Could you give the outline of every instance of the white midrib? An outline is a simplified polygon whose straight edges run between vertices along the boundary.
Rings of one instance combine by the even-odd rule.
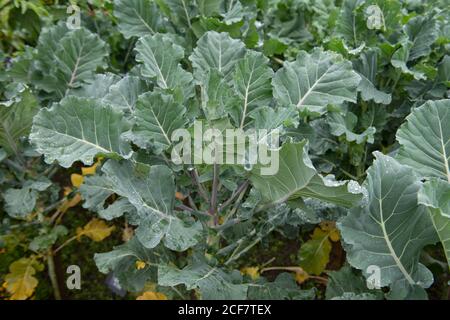
[[[155,63],[156,69],[157,67],[158,73],[159,73],[164,86],[164,89],[166,89],[168,88],[167,83],[162,73],[162,71],[159,65],[153,52],[151,48],[150,48],[149,52],[150,52],[152,56]]]
[[[300,101],[298,102],[297,107],[298,108],[302,105],[305,100],[313,91],[315,87],[328,72],[329,70],[328,68],[325,73],[320,76],[316,81],[307,91]],[[320,61],[319,62],[320,64]]]
[[[438,119],[440,134],[441,139],[440,140],[441,144],[442,152],[444,163],[445,168],[448,182],[450,183],[450,170],[446,152],[444,143],[444,139],[442,129],[441,123]]]
[[[253,75],[254,67],[253,67],[250,73],[249,79],[247,84],[246,87],[244,101],[244,106],[241,123],[240,126],[241,130],[243,128],[246,116],[247,110],[248,101],[248,97],[250,85],[251,80]]]
[[[379,199],[380,221],[380,225],[382,229],[383,235],[384,238],[388,247],[390,254],[394,260],[397,266],[410,284],[414,284],[415,282],[405,268],[396,253],[388,236],[384,221],[382,206],[382,201],[383,200]]]
[[[107,153],[107,154],[112,153],[114,153],[114,151],[110,150],[108,150],[100,146],[86,140],[75,137],[61,132],[56,131],[56,132],[58,135],[62,135],[67,137],[78,141],[85,144],[90,145],[95,148]]]
[[[134,7],[133,9],[137,16],[140,20],[146,27],[147,28],[149,29],[152,34],[155,34],[155,32],[147,23],[142,17],[139,13]]]
[[[164,129],[159,121],[152,108],[150,108],[150,109],[155,120],[162,133],[169,145],[171,145],[171,142],[166,133]]]
[[[187,20],[187,22],[190,29],[192,27],[191,24],[189,15],[187,11],[186,5],[184,0],[182,0],[182,4]]]

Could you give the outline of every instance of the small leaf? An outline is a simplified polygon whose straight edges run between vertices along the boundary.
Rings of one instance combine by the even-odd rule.
[[[259,268],[260,267],[243,267],[245,268],[241,268],[241,270],[240,270],[243,275],[247,275],[253,280],[254,280],[258,279],[260,275]]]
[[[43,267],[40,263],[39,264],[33,256],[28,258],[22,258],[12,263],[9,267],[9,273],[5,277],[5,282],[3,285],[6,289],[11,295],[10,300],[24,300],[32,296],[37,285],[38,285],[38,281],[35,276],[36,271],[42,271]]]
[[[136,301],[137,300],[168,300],[166,295],[162,293],[157,292],[147,291],[148,292],[144,292],[141,296],[137,297]]]
[[[146,267],[146,262],[139,260],[135,262],[136,266],[136,269],[139,270],[140,270]]]
[[[300,265],[306,272],[311,274],[318,275],[322,273],[325,269],[326,265],[328,264],[332,246],[329,240],[329,232],[325,231],[320,228],[316,228],[313,233],[310,240],[303,244],[300,249]]]
[[[83,182],[84,178],[83,179],[83,175],[77,174],[73,173],[75,174],[71,174],[70,179],[71,177],[71,182],[74,187],[79,188]]]
[[[86,236],[93,240],[97,242],[101,241],[109,236],[115,228],[114,226],[109,227],[103,220],[96,219],[98,218],[94,218],[89,222],[82,228],[78,227],[76,231],[77,239],[80,240],[82,236]]]

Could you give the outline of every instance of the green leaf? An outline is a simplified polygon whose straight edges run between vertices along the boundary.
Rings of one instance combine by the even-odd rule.
[[[197,12],[197,8],[196,1],[190,0],[166,0],[165,3],[170,10],[170,16],[175,23],[176,24],[184,28],[191,28],[191,20],[196,16]]]
[[[336,23],[336,35],[342,37],[350,44],[354,47],[357,47],[364,38],[361,36],[365,33],[361,31],[366,30],[366,25],[364,17],[361,13],[361,9],[365,2],[365,0],[345,0],[342,5],[340,15]]]
[[[55,54],[60,48],[60,42],[65,35],[70,31],[67,27],[66,23],[61,22],[55,26],[47,27],[43,28],[40,34],[37,46],[38,53],[37,57],[39,60],[40,65],[39,68],[43,70],[48,72],[54,65],[55,60],[54,58]]]
[[[223,76],[217,69],[212,68],[206,76],[206,80],[202,81],[201,85],[202,101],[202,107],[206,117],[209,120],[217,120],[225,117],[225,110],[232,111],[230,105],[235,102],[234,95],[231,86],[227,84],[227,80]]]
[[[142,80],[136,76],[126,75],[125,77],[110,86],[107,94],[103,97],[103,101],[118,109],[122,111],[126,114],[131,114],[134,112],[139,95],[143,94],[149,90],[149,86]]]
[[[257,283],[253,283],[249,285],[248,292],[248,299],[251,300],[311,300],[315,298],[315,292],[314,288],[307,290],[301,290],[296,283],[294,278],[292,274],[286,273],[280,273],[273,282],[268,282],[261,278]]]
[[[172,144],[171,136],[174,130],[183,128],[187,120],[185,116],[186,109],[182,104],[175,102],[173,96],[160,93],[161,92],[149,92],[140,96],[138,99],[135,112],[136,120],[132,130],[131,139],[134,143],[142,148],[147,148],[151,147],[158,153],[169,148]]]
[[[180,284],[184,284],[188,290],[196,289],[200,289],[201,298],[205,300],[244,300],[247,296],[248,285],[239,283],[234,283],[233,278],[237,278],[236,273],[235,275],[227,273],[218,267],[211,267],[205,261],[196,260],[181,270],[174,267],[161,265],[158,271],[158,284],[164,286],[175,286]]]
[[[18,101],[16,100],[10,105],[0,104],[0,147],[9,155],[13,154],[18,155],[20,151],[20,139],[28,135],[32,124],[33,116],[38,112],[38,103],[35,97],[31,94],[29,90],[25,89],[18,95]]]
[[[214,68],[223,74],[227,79],[231,76],[236,64],[245,54],[245,46],[241,41],[233,39],[226,33],[220,33],[213,31],[206,32],[198,41],[197,45],[189,59],[191,60],[194,70],[194,77],[199,81],[205,78],[209,71]]]
[[[363,191],[355,181],[335,181],[333,176],[323,177],[318,175],[308,156],[308,151],[305,139],[304,141],[297,143],[284,143],[279,152],[279,169],[274,175],[261,175],[260,168],[256,166],[252,171],[251,180],[255,189],[260,192],[264,201],[268,205],[273,205],[301,197],[311,197],[334,203],[346,207],[350,207],[356,204],[361,200]]]
[[[97,68],[105,66],[104,60],[108,53],[107,45],[98,36],[83,28],[68,32],[59,42],[56,50],[52,55],[52,64],[50,70],[46,70],[48,73],[40,83],[39,81],[39,86],[48,92],[55,92],[59,98],[64,97],[68,90],[76,88],[80,86],[85,82],[94,78],[94,73]]]
[[[368,192],[368,202],[361,207],[352,208],[348,216],[343,219],[338,225],[346,248],[348,261],[354,267],[362,270],[367,278],[371,273],[369,266],[378,266],[380,273],[379,286],[386,286],[400,280],[405,280],[411,284],[417,284],[425,288],[431,285],[433,280],[431,272],[419,263],[419,257],[423,247],[435,241],[435,232],[429,217],[421,206],[417,204],[417,193],[420,187],[419,181],[411,169],[398,163],[395,159],[375,151],[376,160],[367,172],[367,178],[364,185]]]
[[[450,183],[440,179],[432,178],[423,184],[418,194],[418,203],[426,206],[443,247],[449,267],[450,269]]]
[[[305,110],[313,114],[322,114],[326,112],[327,106],[331,104],[338,105],[347,101],[352,102],[356,102],[357,87],[360,81],[360,78],[357,73],[353,71],[351,63],[343,59],[340,55],[330,52],[325,52],[320,49],[314,49],[311,54],[301,51],[294,62],[284,62],[283,68],[279,69],[276,73],[273,82],[274,94],[277,101],[283,105],[294,105],[300,110]]]
[[[179,63],[184,56],[184,52],[183,48],[173,43],[173,40],[160,34],[144,37],[138,40],[136,47],[137,55],[136,60],[144,64],[141,72],[144,77],[155,79],[158,86],[163,89],[172,89],[179,88],[184,90],[186,99],[193,94],[192,81],[193,79],[191,74],[183,69]]]
[[[157,275],[157,264],[166,260],[164,256],[160,254],[162,250],[156,249],[150,250],[145,248],[136,237],[134,237],[126,243],[122,245],[115,247],[114,250],[106,253],[97,253],[94,255],[94,259],[99,271],[106,274],[112,271],[119,281],[121,287],[128,290],[135,291],[141,291],[147,281],[156,281]],[[145,268],[136,268],[136,261],[141,261],[145,262]]]
[[[412,44],[409,53],[408,61],[412,61],[417,59],[423,56],[427,56],[431,51],[431,45],[437,40],[438,36],[438,26],[435,19],[433,15],[427,16],[418,16],[411,19],[408,22],[404,27],[404,30]]]
[[[353,66],[356,72],[357,71],[361,78],[361,82],[359,83],[358,90],[360,92],[361,96],[364,101],[368,101],[372,100],[377,103],[386,105],[391,103],[391,94],[386,93],[377,89],[375,85],[378,69],[377,60],[377,53],[375,50],[371,50],[360,55],[359,59],[353,62]]]
[[[5,210],[11,217],[19,219],[25,218],[29,214],[34,210],[39,193],[39,191],[43,191],[50,187],[51,183],[49,180],[35,181],[27,180],[24,184],[22,188],[18,189],[12,188],[8,189],[4,192],[3,197],[5,204]]]
[[[154,248],[163,240],[166,247],[178,251],[183,251],[196,244],[200,237],[202,229],[200,222],[184,221],[177,217],[174,211],[175,191],[174,176],[168,167],[161,165],[157,165],[146,168],[141,172],[128,161],[118,162],[110,159],[102,168],[103,179],[87,179],[88,186],[81,188],[81,192],[90,200],[89,206],[95,206],[102,209],[104,201],[113,192],[122,197],[126,198],[137,210],[139,227],[136,231],[137,236],[142,244],[148,248]],[[91,198],[95,187],[102,192],[97,198]],[[98,186],[94,186],[97,181]]]
[[[55,244],[58,239],[59,238],[68,234],[68,232],[67,228],[61,225],[57,225],[47,233],[40,235],[36,237],[31,241],[29,245],[29,249],[35,251],[35,252],[44,251],[48,250],[53,244]]]
[[[347,294],[351,293],[359,295],[362,294],[372,294],[376,295],[380,300],[383,295],[381,291],[371,290],[367,287],[366,281],[361,275],[357,275],[349,265],[345,265],[338,271],[332,271],[328,273],[329,276],[326,291],[326,300],[334,299],[345,296]]]
[[[103,99],[108,93],[111,87],[119,81],[120,77],[114,74],[110,73],[104,74],[95,74],[94,78],[85,84],[81,87],[69,91],[69,94],[81,97],[96,99]]]
[[[38,152],[45,155],[45,161],[50,164],[56,159],[62,167],[68,168],[76,161],[81,161],[86,165],[92,165],[95,156],[99,155],[128,158],[132,155],[131,147],[120,136],[129,128],[129,124],[124,120],[121,112],[115,110],[111,107],[94,100],[70,96],[49,108],[41,109],[34,119],[30,137],[30,141],[35,145]]]
[[[399,152],[397,157],[399,161],[414,168],[423,177],[437,177],[446,180],[450,182],[450,166],[449,162],[450,156],[450,125],[450,100],[438,100],[436,101],[428,101],[418,108],[414,109],[408,117],[406,122],[400,128],[397,133],[397,139],[402,147]]]
[[[319,275],[324,271],[327,264],[328,264],[332,246],[331,241],[327,238],[329,238],[329,233],[324,231],[319,228],[316,228],[310,240],[309,240],[303,244],[300,249],[300,267],[308,273],[310,274]]]
[[[147,0],[114,0],[114,15],[118,20],[118,27],[120,32],[128,39],[132,37],[139,37],[147,35],[151,35],[164,30],[163,22],[160,13],[159,9],[153,1]]]
[[[274,73],[268,65],[268,59],[260,53],[253,51],[248,51],[243,59],[237,63],[237,65],[233,79],[234,86],[239,98],[239,113],[238,124],[240,128],[244,128],[245,121],[248,115],[255,107],[267,104],[272,100],[272,93],[271,80]]]
[[[327,120],[330,127],[330,133],[338,137],[345,134],[345,139],[350,142],[356,142],[357,144],[366,143],[364,142],[373,143],[374,141],[374,135],[377,130],[373,127],[369,127],[363,132],[359,134],[354,132],[357,124],[358,119],[356,115],[351,112],[347,112],[345,116],[338,112],[334,112],[328,114]]]
[[[422,72],[409,67],[407,64],[410,59],[410,51],[412,47],[412,43],[403,43],[399,49],[395,51],[391,58],[391,63],[395,68],[399,69],[403,73],[411,75],[417,80],[426,79],[426,76]]]

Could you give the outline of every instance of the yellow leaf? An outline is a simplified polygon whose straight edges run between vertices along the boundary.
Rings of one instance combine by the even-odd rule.
[[[95,218],[94,218],[82,228],[78,227],[76,231],[77,235],[77,239],[79,240],[83,235],[88,237],[97,242],[101,241],[110,235],[112,231],[113,231],[115,227],[114,226],[108,227],[108,226],[105,222],[105,221]]]
[[[77,205],[81,200],[82,199],[80,194],[76,193],[74,197],[65,201],[59,206],[58,211],[65,213],[68,209],[73,207]]]
[[[79,188],[83,182],[84,179],[82,175],[78,174],[71,174],[71,182],[74,187]]]
[[[137,270],[140,270],[145,268],[146,266],[146,262],[139,260],[137,261],[136,261],[135,265]]]
[[[336,226],[335,222],[329,221],[324,221],[320,223],[320,225],[321,229],[329,233],[329,239],[334,242],[336,242],[340,240],[340,235],[339,231],[336,227]]]
[[[336,242],[340,240],[340,234],[338,229],[337,228],[335,229],[331,231],[330,230],[329,236],[330,240],[334,242]]]
[[[96,169],[97,167],[100,163],[100,161],[98,161],[93,165],[89,167],[83,167],[81,168],[83,177],[84,176],[89,175],[94,175],[96,173]]]
[[[307,273],[317,275],[321,274],[324,270],[329,261],[329,256],[331,251],[332,245],[328,238],[329,234],[328,232],[324,231],[318,226],[314,231],[311,239],[306,242],[301,246],[300,251],[300,265]]]
[[[22,258],[12,263],[9,267],[9,273],[5,277],[5,281],[3,286],[11,295],[10,300],[24,300],[28,298],[33,295],[35,289],[38,284],[38,280],[34,276],[37,270],[42,272],[43,266],[36,261],[33,257],[28,258]]]
[[[162,293],[157,292],[147,291],[148,292],[144,292],[141,296],[137,297],[136,301],[137,300],[168,300],[166,295]]]
[[[308,277],[310,277],[308,273],[301,269],[299,270],[297,270],[295,274],[295,278],[298,284],[302,284],[304,282],[310,278]]]
[[[257,267],[245,267],[240,270],[243,275],[247,275],[251,277],[251,279],[255,280],[259,278],[260,274],[259,273],[259,268]]]
[[[176,191],[175,196],[177,199],[182,201],[183,200],[187,197],[180,192],[177,192]]]

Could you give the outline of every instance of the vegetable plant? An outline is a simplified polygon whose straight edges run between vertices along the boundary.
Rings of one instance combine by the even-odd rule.
[[[346,0],[342,1],[246,0],[107,0],[79,2],[80,26],[69,25],[59,11],[70,3],[60,2],[41,10],[30,8],[38,16],[39,35],[29,39],[21,34],[3,48],[0,118],[0,184],[3,206],[0,244],[10,245],[17,228],[27,235],[16,243],[26,255],[10,265],[3,285],[13,298],[30,298],[38,282],[26,279],[26,288],[18,289],[21,280],[43,270],[46,262],[56,299],[60,285],[54,277],[53,257],[82,235],[99,242],[109,236],[115,227],[126,223],[128,235],[124,243],[92,256],[100,273],[112,274],[122,289],[148,299],[408,299],[447,298],[450,260],[450,45],[449,10],[444,1]],[[180,154],[179,129],[194,136],[198,127],[223,134],[230,130],[267,133],[257,144],[279,161],[275,171],[265,175],[263,164],[250,162],[251,152],[242,155],[234,147],[225,155],[244,160],[235,164],[216,160],[210,162]],[[88,224],[72,231],[64,225],[63,215],[78,205],[93,218]],[[290,259],[279,259],[269,248],[276,244],[283,251],[289,242],[296,244]],[[206,152],[214,139],[205,137],[193,150]],[[73,173],[69,188],[54,177]],[[276,147],[267,137],[279,137]]]

